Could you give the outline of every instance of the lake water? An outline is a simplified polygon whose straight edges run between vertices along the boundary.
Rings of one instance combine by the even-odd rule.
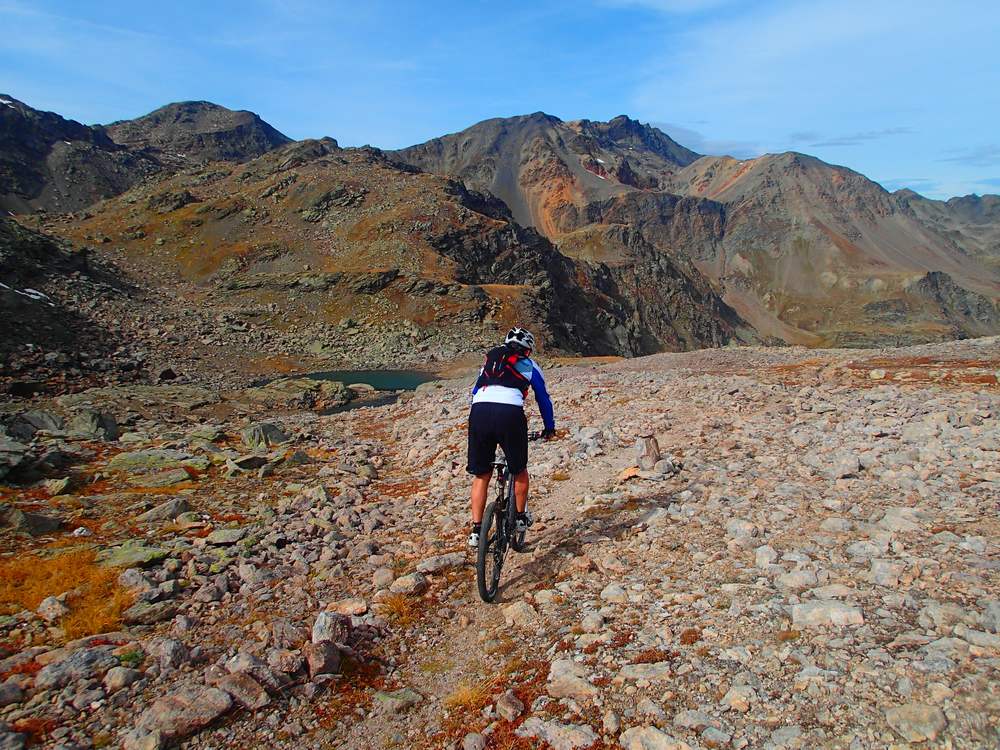
[[[423,383],[439,379],[439,377],[431,373],[409,370],[347,370],[343,371],[332,371],[312,373],[306,376],[312,379],[340,381],[347,385],[359,383],[367,384],[380,391],[414,390]]]

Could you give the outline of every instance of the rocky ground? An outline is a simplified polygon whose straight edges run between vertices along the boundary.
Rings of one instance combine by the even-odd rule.
[[[464,437],[468,382],[440,381],[386,406],[321,416],[305,408],[345,394],[279,395],[190,384],[120,385],[5,405],[0,463],[0,748],[71,747],[592,748],[988,748],[1000,743],[1000,521],[1000,340],[992,338],[895,350],[723,349],[547,370],[561,433],[556,441],[533,444],[530,549],[508,559],[497,604],[481,603],[464,543],[467,521]]]

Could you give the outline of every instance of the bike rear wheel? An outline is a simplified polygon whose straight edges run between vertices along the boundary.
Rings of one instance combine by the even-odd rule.
[[[477,556],[477,584],[480,597],[485,602],[490,603],[496,598],[506,549],[506,545],[503,530],[497,522],[496,513],[496,503],[489,503],[484,513],[480,535]]]

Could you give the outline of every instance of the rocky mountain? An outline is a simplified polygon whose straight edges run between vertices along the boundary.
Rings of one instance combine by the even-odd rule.
[[[59,212],[75,211],[122,192],[150,176],[165,173],[206,161],[246,161],[290,141],[251,112],[234,111],[206,102],[187,102],[168,105],[139,119],[120,121],[108,126],[86,126],[50,112],[41,112],[7,95],[0,95],[0,210],[19,214],[37,209]]]
[[[458,133],[394,152],[395,157],[420,169],[460,179],[475,190],[490,192],[508,204],[516,221],[536,228],[551,239],[566,229],[558,217],[565,206],[580,206],[634,189],[657,189],[676,171],[699,157],[658,130],[621,115],[606,123],[583,120],[565,122],[556,117],[539,112],[530,115],[486,120]]]
[[[724,292],[726,300],[761,331],[794,343],[852,345],[879,341],[912,342],[956,335],[952,309],[910,303],[912,284],[929,272],[947,274],[956,286],[992,301],[1000,297],[1000,278],[990,267],[901,204],[898,198],[858,173],[802,154],[787,153],[743,161],[706,156],[676,174],[668,189],[689,196],[709,199],[723,205],[725,218],[722,235],[714,246],[702,245],[697,264]],[[958,327],[959,335],[980,335],[983,330],[995,332],[992,313]],[[886,305],[908,311],[889,320],[875,312]],[[654,228],[652,237],[662,237],[662,232]]]
[[[856,345],[883,341],[901,343],[996,332],[995,313],[1000,291],[997,203],[989,197],[958,199],[944,203],[888,192],[860,174],[802,154],[786,153],[746,160],[698,155],[681,148],[658,130],[621,117],[607,123],[568,123],[541,114],[482,122],[464,131],[397,152],[408,163],[467,182],[504,198],[520,221],[535,227],[569,254],[581,252],[580,229],[588,237],[583,254],[615,265],[635,260],[618,242],[602,243],[608,224],[638,231],[649,246],[707,277],[714,291],[766,338],[805,345]],[[976,303],[959,303],[957,295],[924,295],[918,282],[928,273],[947,275],[948,285]]]
[[[246,161],[291,142],[289,138],[278,131],[252,112],[231,110],[213,103],[202,101],[189,101],[169,104],[139,118],[115,122],[104,127],[114,142],[133,150],[142,149],[154,154],[161,162],[178,165],[194,164],[212,161]]]
[[[151,155],[130,150],[115,143],[104,129],[98,126],[86,126],[53,113],[36,110],[7,95],[0,95],[0,211],[20,213],[40,208],[60,212],[77,210],[102,198],[118,194],[145,177],[161,171],[163,165]]]
[[[621,116],[606,122],[563,120],[543,113],[484,121],[463,131],[382,156],[373,150],[341,151],[332,139],[294,144],[255,115],[204,102],[174,103],[135,120],[88,128],[5,98],[0,114],[12,124],[3,131],[3,205],[17,212],[43,206],[60,211],[88,206],[92,215],[71,227],[55,219],[52,229],[84,244],[99,236],[133,257],[154,238],[153,259],[176,247],[172,264],[134,265],[137,273],[188,282],[202,298],[225,274],[243,273],[259,253],[330,273],[386,273],[479,289],[488,299],[466,300],[444,314],[396,278],[373,292],[347,292],[337,314],[310,321],[311,307],[292,315],[299,343],[325,353],[357,354],[328,318],[349,322],[349,304],[359,304],[356,317],[382,326],[387,334],[365,356],[398,357],[412,337],[389,324],[389,308],[436,340],[459,318],[462,331],[441,353],[480,345],[476,334],[524,307],[562,350],[633,354],[752,339],[810,345],[898,344],[995,333],[1000,284],[1000,198],[992,196],[930,201],[906,190],[891,194],[856,172],[795,152],[747,160],[697,155],[655,128]],[[225,305],[276,303],[278,292],[232,288]],[[413,196],[405,186],[428,180],[428,196]],[[262,185],[264,178],[280,174],[290,185]],[[92,203],[134,188],[126,200]],[[394,295],[416,300],[399,306],[385,298]],[[247,163],[239,173],[225,162]]]
[[[86,216],[54,218],[45,226],[76,244],[106,249],[142,288],[165,290],[164,297],[176,298],[178,285],[185,287],[185,307],[239,317],[251,349],[295,356],[307,354],[343,363],[426,363],[429,357],[445,360],[489,345],[500,330],[519,322],[535,326],[547,349],[590,354],[638,354],[670,349],[721,345],[737,337],[753,339],[752,331],[718,298],[696,270],[665,259],[639,237],[623,238],[644,265],[626,272],[597,261],[569,258],[534,230],[518,226],[501,200],[470,191],[461,183],[406,167],[371,149],[340,149],[333,140],[296,142],[239,166],[215,163],[143,185],[94,207]],[[203,337],[190,330],[184,337],[194,349]],[[179,311],[172,316],[180,330],[190,329]]]
[[[917,219],[940,235],[951,240],[964,251],[994,271],[1000,274],[1000,195],[971,195],[952,198],[947,201],[939,201],[928,199],[910,190],[901,190],[892,194],[904,208],[912,212]]]

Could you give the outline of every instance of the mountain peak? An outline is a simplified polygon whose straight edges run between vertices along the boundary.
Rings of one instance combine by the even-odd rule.
[[[232,110],[216,103],[205,101],[184,101],[167,104],[139,118],[114,122],[105,128],[116,143],[132,148],[147,149],[170,161],[182,160],[186,163],[220,160],[242,162],[256,157],[290,142],[290,138],[281,133],[252,112],[244,110]]]

